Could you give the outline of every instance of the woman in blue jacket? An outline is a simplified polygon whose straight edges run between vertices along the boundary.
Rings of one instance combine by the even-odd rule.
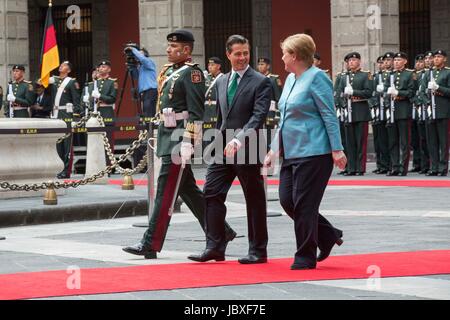
[[[333,164],[343,170],[348,162],[343,150],[338,120],[335,111],[332,83],[329,77],[321,70],[313,66],[313,56],[316,50],[315,44],[312,38],[305,34],[299,34],[288,37],[282,44],[283,58],[286,70],[291,73],[287,79],[279,104],[281,115],[280,125],[265,161],[267,167],[272,166],[277,155],[283,157],[280,175],[280,199],[282,207],[294,221],[297,246],[294,263],[291,270],[315,269],[317,261],[322,261],[327,258],[335,244],[341,245],[343,233],[331,225],[319,212],[320,204],[333,169]],[[321,250],[317,257],[317,248]]]

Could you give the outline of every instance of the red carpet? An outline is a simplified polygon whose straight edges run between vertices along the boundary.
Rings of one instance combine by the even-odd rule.
[[[267,283],[346,279],[365,279],[372,275],[367,273],[367,267],[376,265],[381,269],[381,277],[423,276],[425,275],[450,274],[450,250],[445,251],[432,251],[373,254],[331,257],[315,270],[301,271],[289,271],[293,259],[274,259],[264,265],[240,265],[235,261],[203,264],[193,263],[112,268],[104,269],[87,269],[81,271],[81,289],[77,290],[67,289],[66,283],[69,276],[65,271],[57,271],[4,275],[0,275],[0,299],[4,300],[37,298],[63,296],[99,294],[178,289]]]
[[[388,187],[409,187],[432,188],[450,188],[450,179],[440,180],[366,180],[363,179],[359,180],[330,180],[329,185],[332,186],[365,186]],[[142,186],[147,186],[147,180],[135,180],[135,185]],[[268,180],[268,185],[275,186],[279,185],[279,179],[274,179],[272,180]],[[123,181],[121,180],[110,180],[109,183],[113,185],[122,185]],[[203,186],[206,182],[203,180],[198,180],[197,183],[199,186]],[[234,181],[233,185],[237,186],[240,185],[239,181]]]

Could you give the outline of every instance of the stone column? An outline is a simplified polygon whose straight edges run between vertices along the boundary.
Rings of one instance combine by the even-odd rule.
[[[430,11],[431,19],[431,50],[441,49],[445,50],[450,53],[450,2],[447,0],[431,0],[430,5],[431,13]]]
[[[203,13],[203,0],[140,0],[139,5],[140,27],[140,43],[147,48],[152,58],[154,59],[158,69],[167,63],[166,52],[167,42],[166,37],[169,33],[177,29],[184,28],[192,31],[195,38],[195,42],[193,56],[193,60],[198,63],[204,69],[205,55],[204,36]]]
[[[363,68],[367,70],[373,71],[373,64],[376,60],[378,56],[388,51],[398,51],[400,46],[399,27],[399,1],[389,0],[331,0],[332,36],[333,74],[334,75],[341,71],[343,58],[346,54],[352,51],[357,51],[361,53],[363,62]]]
[[[22,64],[26,66],[28,71],[29,59],[28,36],[28,0],[0,0],[0,85],[5,89],[10,76],[10,67],[14,64]]]
[[[253,43],[251,44],[254,49],[254,55],[253,60],[255,68],[257,65],[257,59],[260,57],[266,57],[272,59],[272,33],[271,35],[272,27],[272,0],[252,0],[252,8],[253,38]]]

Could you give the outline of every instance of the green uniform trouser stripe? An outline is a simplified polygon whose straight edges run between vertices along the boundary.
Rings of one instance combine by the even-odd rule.
[[[424,121],[419,121],[417,126],[418,128],[419,138],[420,150],[421,162],[420,166],[422,170],[427,171],[430,169],[430,159],[427,141],[427,134],[426,125]]]
[[[388,145],[388,135],[385,121],[379,122],[373,124],[374,148],[375,146],[376,157],[377,169],[386,171],[390,169],[390,157]]]
[[[149,246],[151,250],[161,252],[167,232],[171,217],[169,215],[169,209],[175,195],[175,189],[181,166],[177,165],[172,162],[171,156],[165,156],[161,158],[161,168],[158,178],[156,194],[155,193],[154,209],[150,220],[149,227],[145,233],[142,242],[145,246]],[[183,175],[179,187],[178,193],[199,222],[202,229],[205,230],[205,202],[203,193],[198,187],[190,165],[187,165],[183,171]],[[225,226],[227,234],[234,232],[227,223]]]
[[[448,170],[449,153],[448,138],[449,119],[437,119],[437,120],[430,121],[427,123],[428,141],[428,145],[431,162],[431,171],[438,172],[442,172]]]
[[[411,131],[411,147],[413,151],[413,168],[421,168],[421,154],[420,143],[419,130],[418,125],[419,125],[417,120],[413,120],[412,122]]]
[[[404,120],[396,120],[395,123],[388,123],[387,127],[388,131],[389,149],[391,161],[392,170],[402,173],[407,173],[409,164],[410,154],[410,133],[411,121],[406,119]]]
[[[358,122],[346,124],[347,155],[348,157],[348,167],[347,171],[351,173],[365,173],[366,169],[367,155],[367,146],[368,126],[368,122]]]

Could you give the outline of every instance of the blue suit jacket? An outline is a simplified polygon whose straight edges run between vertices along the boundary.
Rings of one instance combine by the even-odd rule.
[[[296,80],[294,74],[290,74],[287,79],[279,104],[281,116],[280,126],[276,133],[271,149],[276,152],[282,151],[285,159],[294,159],[328,154],[334,151],[339,151],[343,150],[340,132],[339,124],[334,106],[333,88],[332,83],[326,73],[316,67],[312,67],[306,71]]]

